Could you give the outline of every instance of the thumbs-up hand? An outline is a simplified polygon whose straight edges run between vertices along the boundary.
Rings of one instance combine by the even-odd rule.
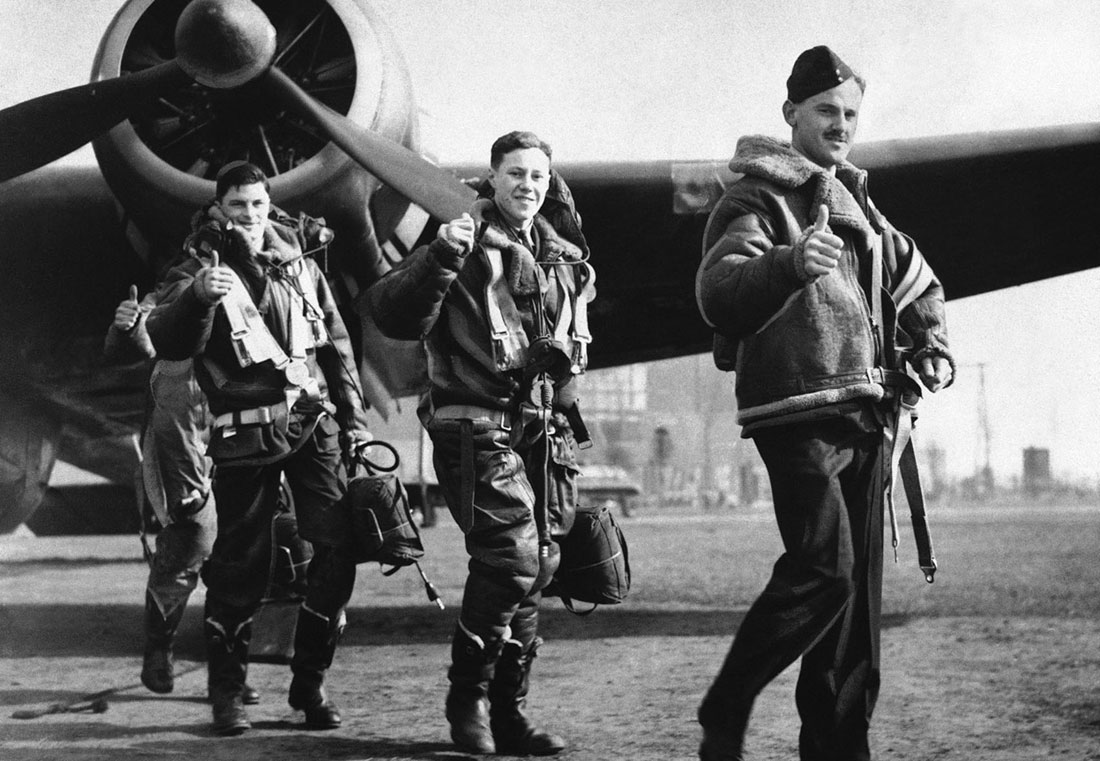
[[[441,225],[437,233],[438,238],[445,240],[467,252],[473,248],[476,227],[473,217],[468,213],[463,213],[460,217]]]
[[[804,230],[802,242],[802,256],[803,268],[808,278],[812,280],[829,274],[837,267],[843,246],[843,239],[828,231],[829,210],[823,203],[819,208],[814,224]]]
[[[230,291],[233,285],[233,275],[231,270],[220,266],[220,258],[216,249],[212,254],[210,262],[196,273],[193,286],[195,293],[204,304],[212,306],[220,302]]]
[[[136,285],[130,285],[128,298],[120,302],[116,309],[113,326],[120,331],[127,332],[133,329],[136,325],[139,319],[141,312],[138,300],[138,290]]]

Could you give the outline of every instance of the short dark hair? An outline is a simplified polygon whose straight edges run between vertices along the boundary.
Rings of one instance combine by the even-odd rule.
[[[229,190],[235,187],[260,183],[264,186],[265,191],[270,192],[270,183],[265,173],[257,165],[244,161],[231,161],[223,166],[216,175],[216,199],[222,199]]]
[[[549,144],[544,141],[533,132],[525,131],[512,131],[498,138],[491,146],[490,165],[494,170],[498,167],[506,154],[516,150],[532,148],[536,148],[542,151],[548,159],[552,159],[552,150]]]

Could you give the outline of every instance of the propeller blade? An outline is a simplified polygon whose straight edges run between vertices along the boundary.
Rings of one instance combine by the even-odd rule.
[[[414,152],[359,125],[314,100],[286,75],[274,67],[264,74],[266,82],[286,106],[314,124],[348,155],[383,182],[439,220],[451,220],[468,211],[476,196],[476,192],[448,172],[430,163]]]
[[[0,182],[40,167],[75,150],[128,117],[160,94],[187,83],[191,80],[173,60],[137,73],[75,87],[29,100],[0,111]]]

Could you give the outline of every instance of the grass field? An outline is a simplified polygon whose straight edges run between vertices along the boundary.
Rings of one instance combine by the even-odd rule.
[[[884,613],[888,616],[1038,616],[1100,618],[1100,508],[1046,508],[1034,511],[986,509],[933,511],[930,518],[939,569],[934,584],[926,584],[918,567],[912,533],[903,521],[900,528],[898,565],[893,564],[886,530],[887,556],[884,577]],[[633,589],[625,607],[636,609],[745,609],[762,589],[782,548],[772,515],[763,511],[745,515],[729,512],[720,516],[656,513],[633,519],[616,517],[629,542]],[[451,599],[460,598],[465,559],[460,535],[445,515],[437,526],[423,531],[429,550],[424,566]],[[422,596],[414,573],[406,570],[389,580],[373,582],[371,569],[364,567],[363,579],[374,593]],[[370,594],[363,590],[362,604],[370,606]]]

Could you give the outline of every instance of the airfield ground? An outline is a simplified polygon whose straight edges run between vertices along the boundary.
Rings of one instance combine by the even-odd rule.
[[[444,613],[429,605],[413,569],[384,579],[373,566],[361,567],[348,630],[331,673],[331,692],[343,710],[346,725],[335,732],[307,733],[285,701],[289,669],[276,663],[253,664],[249,680],[264,696],[250,711],[255,729],[239,738],[216,738],[209,732],[200,628],[201,588],[183,621],[178,667],[183,671],[172,696],[155,696],[139,686],[141,599],[145,571],[136,537],[0,537],[0,760],[202,758],[208,761],[258,761],[268,759],[466,759],[449,745],[442,709],[449,638],[460,600],[464,563],[458,531],[446,520],[423,533],[429,554],[423,566],[449,603]],[[1016,761],[1100,759],[1100,505],[1081,507],[938,509],[931,514],[940,570],[934,585],[923,582],[904,524],[899,565],[886,568],[883,690],[873,725],[872,746],[879,761]],[[681,512],[623,518],[635,577],[629,602],[578,619],[553,600],[544,601],[543,633],[548,642],[535,666],[530,712],[569,740],[568,761],[685,761],[694,758],[699,735],[693,713],[744,611],[765,581],[779,546],[772,519],[766,512],[691,515]],[[794,665],[761,695],[749,733],[749,759],[796,759],[797,717],[793,704]],[[12,713],[71,701],[109,689],[107,712],[63,713],[21,720]]]

